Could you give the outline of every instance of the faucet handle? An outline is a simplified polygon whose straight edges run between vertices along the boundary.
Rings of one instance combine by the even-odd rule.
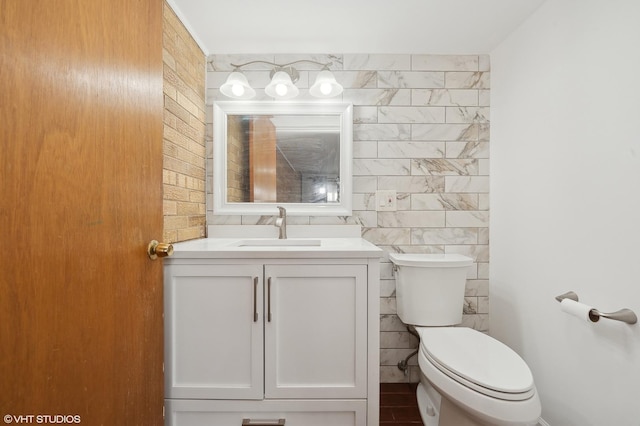
[[[278,206],[277,207],[279,210],[279,218],[277,218],[275,222],[275,226],[279,228],[279,239],[285,239],[287,238],[286,231],[286,210],[284,207]]]

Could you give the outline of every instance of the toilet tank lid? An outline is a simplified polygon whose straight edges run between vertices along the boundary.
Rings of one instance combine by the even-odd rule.
[[[399,266],[430,267],[461,267],[470,266],[473,262],[472,258],[462,255],[453,253],[437,254],[426,254],[422,253],[418,254],[400,253],[390,253],[389,258],[393,263]]]

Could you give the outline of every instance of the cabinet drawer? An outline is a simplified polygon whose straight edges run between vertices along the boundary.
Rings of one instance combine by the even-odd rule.
[[[366,426],[366,400],[307,400],[245,401],[235,400],[231,401],[217,400],[165,400],[166,414],[165,426],[242,426],[245,419],[251,421],[247,424],[260,425],[311,426]]]

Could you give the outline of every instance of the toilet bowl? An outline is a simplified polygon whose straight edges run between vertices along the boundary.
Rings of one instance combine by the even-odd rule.
[[[532,425],[537,423],[541,408],[530,370],[524,361],[510,348],[485,334],[469,328],[459,327],[416,327],[421,340],[418,358],[420,369],[424,380],[455,405],[452,409],[458,409],[470,418],[469,425]],[[475,423],[470,421],[476,419]]]
[[[535,425],[540,415],[541,407],[531,372],[525,362],[512,349],[483,333],[469,328],[452,326],[461,322],[467,268],[472,264],[472,259],[459,255],[413,255],[392,253],[388,256],[394,265],[398,315],[405,324],[414,326],[420,338],[418,357],[421,380],[417,390],[417,396],[423,423],[427,426],[480,426]]]

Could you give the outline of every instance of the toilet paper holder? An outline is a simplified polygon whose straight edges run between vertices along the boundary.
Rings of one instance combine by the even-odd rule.
[[[638,322],[637,316],[632,310],[625,308],[609,313],[605,313],[594,308],[589,311],[589,319],[593,322],[597,322],[600,318],[604,318],[624,322],[630,324],[634,324]],[[561,303],[563,299],[570,299],[577,302],[579,301],[578,295],[572,291],[567,292],[554,298]]]

